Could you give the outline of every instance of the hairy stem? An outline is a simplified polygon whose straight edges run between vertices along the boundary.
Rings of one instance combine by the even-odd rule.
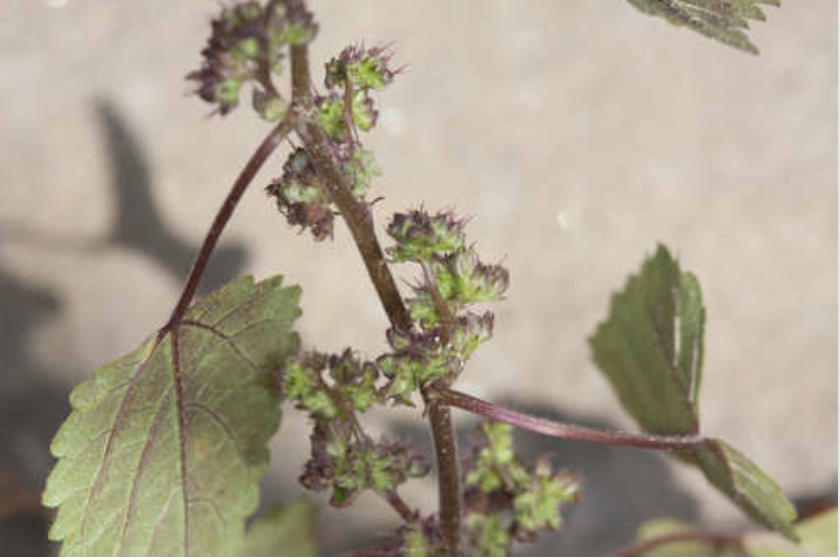
[[[303,141],[317,171],[323,178],[328,194],[344,219],[359,250],[372,282],[392,326],[407,330],[411,328],[411,319],[396,285],[376,236],[369,208],[359,203],[353,196],[348,181],[333,159],[325,132],[305,115],[297,124],[296,130]],[[448,408],[443,405],[431,405],[428,411],[430,423],[435,443],[439,478],[441,526],[444,530],[444,539],[449,553],[455,555],[459,554],[461,510],[460,474],[453,426]],[[304,110],[311,110],[312,104],[307,45],[292,46],[292,78],[293,102],[301,105]]]
[[[394,509],[407,524],[412,524],[416,522],[418,518],[417,512],[411,509],[403,500],[395,490],[385,495],[385,497],[390,506]]]
[[[439,402],[430,402],[427,409],[434,442],[438,471],[438,482],[440,517],[441,532],[449,554],[453,556],[461,556],[460,540],[462,516],[462,498],[460,490],[460,479],[458,450],[451,418],[451,412],[449,407]]]
[[[440,316],[443,327],[443,340],[444,344],[448,342],[451,337],[455,321],[452,311],[449,306],[443,298],[438,287],[435,273],[428,261],[423,261],[421,264],[423,270],[425,282]]]
[[[709,440],[704,436],[697,435],[681,436],[661,436],[604,430],[553,421],[509,409],[445,387],[435,387],[433,398],[444,404],[480,415],[492,420],[502,422],[529,431],[557,438],[598,443],[608,445],[672,451],[688,451],[708,445]]]
[[[293,127],[295,111],[290,109],[285,117],[267,136],[253,154],[239,175],[230,191],[216,215],[210,228],[204,240],[180,298],[176,305],[164,330],[180,323],[193,299],[208,265],[213,251],[222,232],[228,222],[245,191],[263,164]]]

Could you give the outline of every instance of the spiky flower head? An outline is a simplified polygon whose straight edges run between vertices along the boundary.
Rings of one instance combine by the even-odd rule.
[[[351,102],[352,124],[345,108],[345,97],[337,92],[331,92],[323,96],[318,96],[314,99],[317,111],[315,117],[317,122],[334,142],[342,143],[347,142],[350,138],[347,126],[355,126],[358,130],[369,131],[375,126],[379,112],[375,110],[373,101],[363,89],[353,92]]]
[[[548,530],[559,531],[561,524],[561,505],[577,500],[580,490],[580,482],[574,474],[562,471],[554,473],[547,458],[540,458],[533,468],[526,467],[513,449],[511,426],[491,422],[482,425],[479,437],[474,439],[473,451],[467,460],[465,493],[469,535],[468,539],[475,549],[473,553],[508,550],[514,541],[525,542],[533,540],[539,532]]]
[[[395,262],[421,262],[426,261],[433,255],[440,255],[452,253],[461,250],[464,246],[464,221],[456,218],[452,212],[441,212],[432,216],[422,208],[404,213],[396,213],[387,227],[387,233],[397,242],[396,246],[388,249],[388,253]]]
[[[486,265],[481,262],[477,253],[473,248],[458,251],[447,256],[435,263],[438,288],[445,299],[464,304],[496,301],[501,300],[509,285],[509,274],[506,268],[500,265]]]
[[[303,148],[298,148],[291,153],[284,164],[282,176],[271,183],[266,189],[268,195],[275,198],[278,209],[286,218],[289,225],[299,226],[303,229],[310,229],[316,242],[333,237],[334,216],[328,199],[310,157]]]
[[[391,69],[390,63],[393,53],[386,47],[382,46],[367,48],[357,45],[353,45],[345,48],[340,54],[329,61],[325,66],[325,86],[329,89],[345,86],[348,82],[356,89],[383,89],[392,82],[394,77],[400,71]]]
[[[250,0],[222,9],[221,15],[211,22],[211,35],[206,46],[202,51],[203,62],[201,68],[187,75],[187,79],[197,83],[195,91],[202,99],[217,106],[217,111],[224,116],[238,106],[240,90],[244,84],[250,82],[262,92],[254,99],[255,105],[265,107],[261,114],[264,118],[275,115],[279,110],[278,99],[272,95],[275,103],[265,103],[267,75],[281,73],[283,52],[286,46],[307,43],[317,34],[317,26],[302,0],[269,0],[265,6],[255,0]]]
[[[319,491],[332,488],[330,504],[336,507],[345,507],[350,505],[361,492],[370,490],[385,496],[411,478],[421,478],[429,472],[429,466],[424,457],[413,452],[404,444],[383,438],[378,443],[371,440],[355,440],[345,431],[335,429],[334,423],[319,422],[311,438],[312,456],[305,466],[299,482],[308,489]]]

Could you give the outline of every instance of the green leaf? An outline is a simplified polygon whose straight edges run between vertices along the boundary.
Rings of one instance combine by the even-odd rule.
[[[70,396],[73,410],[51,444],[51,451],[59,461],[48,479],[43,501],[47,507],[59,507],[49,538],[63,541],[63,555],[221,555],[237,549],[244,535],[244,521],[258,506],[259,492],[256,482],[268,463],[267,442],[279,426],[280,416],[277,393],[271,386],[271,374],[300,343],[290,327],[300,313],[297,306],[301,291],[297,287],[281,288],[280,276],[256,284],[246,276],[195,302],[181,322],[165,327],[136,350],[97,371],[94,378],[79,385]]]
[[[713,438],[706,447],[696,450],[693,454],[692,460],[700,467],[709,481],[737,504],[754,519],[767,527],[784,535],[795,542],[798,538],[791,525],[797,516],[795,507],[785,496],[777,484],[756,465],[746,457],[722,441]]]
[[[708,531],[678,520],[666,518],[654,519],[644,523],[639,529],[636,544],[627,552],[633,552],[635,556],[674,556],[683,557],[716,556],[838,556],[838,516],[836,507],[805,519],[794,526],[794,531],[801,540],[800,544],[795,544],[772,533],[764,531],[748,533],[733,532],[729,534]]]
[[[765,21],[766,17],[761,9],[761,5],[780,6],[779,0],[627,0],[630,4],[646,14],[661,17],[678,26],[685,26],[701,34],[735,48],[757,55],[759,50],[750,41],[744,30],[749,29],[749,20]]]
[[[600,324],[590,341],[595,362],[609,379],[624,406],[648,432],[658,434],[693,434],[698,432],[697,401],[703,357],[703,335],[705,315],[699,284],[693,274],[680,272],[679,266],[664,246],[659,245],[655,255],[645,261],[639,274],[630,277],[623,291],[613,296],[608,320]]]
[[[316,540],[317,510],[305,497],[288,504],[275,506],[254,522],[247,532],[244,546],[234,555],[245,556],[275,557],[314,556],[318,555]]]
[[[729,543],[711,539],[693,538],[692,535],[701,535],[694,526],[676,519],[660,518],[645,522],[638,530],[636,549],[640,551],[635,556],[664,557],[672,557],[740,556],[743,552],[736,542]]]
[[[795,530],[800,539],[800,543],[796,545],[771,533],[760,533],[748,535],[744,541],[744,548],[753,556],[817,556],[838,557],[838,511],[835,507],[819,514],[808,517],[795,525]]]
[[[590,340],[594,360],[611,383],[624,407],[648,433],[672,435],[690,435],[699,433],[698,400],[703,359],[705,312],[699,283],[692,273],[683,272],[664,246],[659,245],[655,254],[644,262],[639,273],[629,278],[623,291],[613,295],[608,319],[600,324]],[[792,539],[796,539],[791,524],[796,516],[795,509],[774,481],[743,455],[720,440],[711,439],[698,449],[677,455],[700,468],[709,481],[758,522]]]

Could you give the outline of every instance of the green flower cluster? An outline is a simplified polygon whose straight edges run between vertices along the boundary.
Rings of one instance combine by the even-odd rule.
[[[333,237],[334,213],[329,199],[309,155],[302,147],[292,151],[284,164],[282,176],[274,180],[266,189],[267,194],[275,199],[280,213],[284,215],[291,226],[299,226],[303,229],[309,229],[317,242]]]
[[[499,423],[485,423],[482,427],[482,442],[475,450],[465,477],[466,502],[468,510],[467,525],[474,554],[485,556],[501,556],[510,554],[510,549],[515,541],[526,542],[534,539],[538,533],[547,530],[559,531],[561,525],[560,507],[564,504],[575,500],[579,491],[579,481],[569,473],[553,473],[550,464],[545,460],[539,460],[533,469],[526,468],[514,452],[510,426]]]
[[[345,423],[318,419],[312,437],[312,456],[305,466],[300,481],[305,488],[316,491],[332,490],[330,504],[336,507],[349,506],[361,492],[371,490],[385,497],[395,490],[409,478],[424,477],[429,469],[424,457],[412,453],[402,444],[381,439],[377,444],[368,438],[358,438]]]
[[[314,416],[329,419],[350,415],[350,411],[365,412],[374,404],[384,402],[376,385],[380,373],[373,363],[360,361],[349,348],[341,354],[328,356],[317,352],[308,352],[287,362],[282,378],[282,392],[285,398],[296,402],[298,407],[309,412]],[[324,378],[324,370],[328,370],[332,383],[328,384]]]
[[[414,331],[406,332],[392,327],[387,333],[387,337],[393,351],[377,358],[377,365],[382,373],[389,381],[385,388],[386,397],[397,403],[412,405],[411,397],[417,389],[425,384],[448,374],[457,366],[457,357],[443,344],[436,333],[422,333]]]
[[[495,316],[489,311],[479,314],[468,309],[472,305],[500,300],[508,287],[509,277],[507,270],[499,265],[486,265],[481,263],[475,250],[466,246],[463,220],[459,220],[450,211],[431,215],[422,209],[394,215],[386,230],[397,243],[386,251],[395,262],[412,262],[423,266],[424,280],[413,287],[414,295],[408,302],[414,328],[408,332],[392,329],[387,333],[392,352],[382,356],[376,361],[384,375],[390,379],[387,396],[400,403],[410,403],[411,394],[427,384],[442,378],[451,383],[463,370],[466,362],[477,348],[492,337]]]
[[[380,47],[367,49],[356,45],[344,49],[341,53],[326,64],[324,83],[327,89],[327,94],[317,96],[315,100],[316,110],[315,119],[335,144],[356,143],[355,130],[370,131],[375,125],[379,114],[369,93],[373,90],[381,90],[391,83],[397,72],[390,68],[391,53]]]
[[[287,361],[281,380],[281,389],[284,397],[296,403],[298,408],[308,411],[316,423],[311,438],[312,454],[299,481],[308,489],[317,491],[332,489],[331,504],[340,507],[349,505],[358,494],[368,489],[386,496],[408,479],[425,476],[429,469],[422,457],[411,453],[404,445],[383,439],[376,443],[363,432],[356,415],[366,412],[375,404],[384,402],[382,391],[375,386],[380,374],[374,363],[359,360],[350,349],[339,355],[327,355],[316,352],[308,352]]]
[[[341,143],[348,142],[350,138],[348,128],[350,115],[352,115],[352,124],[358,129],[368,133],[375,125],[379,113],[374,108],[373,101],[364,90],[359,90],[352,93],[351,111],[347,113],[345,109],[345,104],[343,95],[337,92],[331,92],[327,95],[318,97],[316,101],[317,111],[315,115],[315,119],[333,141]]]
[[[240,90],[244,84],[250,82],[254,87],[254,107],[263,118],[270,121],[279,120],[285,112],[286,106],[268,82],[272,74],[279,75],[282,70],[283,51],[286,47],[307,43],[315,37],[317,29],[312,16],[301,0],[270,0],[264,5],[257,1],[245,2],[232,7],[223,9],[220,16],[212,22],[212,34],[202,54],[204,59],[201,69],[188,74],[187,79],[197,82],[196,92],[202,99],[217,106],[218,113],[224,115],[233,110],[239,103]]]
[[[324,83],[328,91],[327,95],[317,97],[316,102],[317,110],[316,119],[321,126],[334,141],[342,143],[352,140],[351,133],[348,129],[351,125],[359,130],[368,131],[375,126],[378,114],[370,94],[371,90],[381,90],[391,83],[397,72],[390,68],[391,53],[382,47],[366,48],[351,45],[326,64]],[[348,99],[350,103],[350,110],[345,106]]]
[[[391,69],[390,64],[392,54],[387,48],[381,47],[366,48],[359,46],[348,46],[339,55],[326,64],[325,86],[330,89],[337,87],[343,87],[348,84],[355,88],[381,90],[390,84],[398,71]]]
[[[389,257],[396,262],[409,262],[422,263],[429,260],[436,254],[451,254],[463,249],[465,240],[464,229],[464,221],[456,219],[451,212],[441,212],[432,216],[422,209],[394,214],[391,221],[387,227],[387,233],[396,241],[396,245],[388,250]]]

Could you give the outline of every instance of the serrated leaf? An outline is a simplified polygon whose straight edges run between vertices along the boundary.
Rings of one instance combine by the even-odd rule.
[[[715,439],[709,441],[708,445],[693,452],[693,460],[701,469],[711,483],[729,497],[755,520],[795,541],[799,539],[791,526],[797,515],[794,505],[787,499],[778,485],[756,465],[742,454],[722,441]]]
[[[594,360],[611,383],[624,407],[648,433],[668,435],[690,435],[699,433],[698,399],[702,372],[705,314],[699,282],[691,273],[683,272],[664,246],[659,245],[654,256],[645,260],[639,273],[629,278],[623,291],[613,295],[608,319],[600,324],[590,340]],[[720,440],[709,439],[703,447],[677,456],[699,466],[709,481],[758,522],[792,539],[796,538],[791,525],[796,516],[795,509],[774,481],[743,455]]]
[[[302,498],[289,504],[275,506],[254,522],[247,532],[244,546],[237,552],[238,556],[278,557],[318,556],[316,536],[317,510],[308,500]]]
[[[613,295],[608,319],[600,325],[590,341],[595,362],[609,379],[624,406],[648,432],[656,434],[693,434],[698,432],[697,401],[703,357],[703,337],[705,314],[699,284],[691,273],[681,273],[679,266],[664,246],[659,245],[654,256],[645,261],[640,273],[629,278],[623,291]]]
[[[735,48],[758,55],[758,49],[752,44],[744,30],[749,29],[749,20],[765,21],[766,17],[761,9],[761,5],[780,6],[779,0],[627,0],[630,4],[646,14],[661,17],[678,26],[686,26],[701,34]]]
[[[795,531],[800,539],[800,543],[796,544],[786,541],[771,533],[760,533],[747,535],[744,541],[744,547],[752,556],[814,556],[837,557],[838,553],[838,511],[836,507],[805,519],[795,525]]]
[[[52,442],[51,451],[59,461],[48,479],[43,501],[47,507],[59,507],[49,538],[63,541],[62,555],[226,555],[242,544],[245,518],[258,506],[259,492],[256,483],[268,462],[267,442],[280,424],[278,397],[269,384],[269,375],[298,345],[297,335],[290,330],[298,315],[299,287],[282,288],[280,276],[256,284],[246,276],[197,301],[178,324],[165,327],[136,350],[97,371],[93,378],[79,385],[71,394],[72,412]]]

